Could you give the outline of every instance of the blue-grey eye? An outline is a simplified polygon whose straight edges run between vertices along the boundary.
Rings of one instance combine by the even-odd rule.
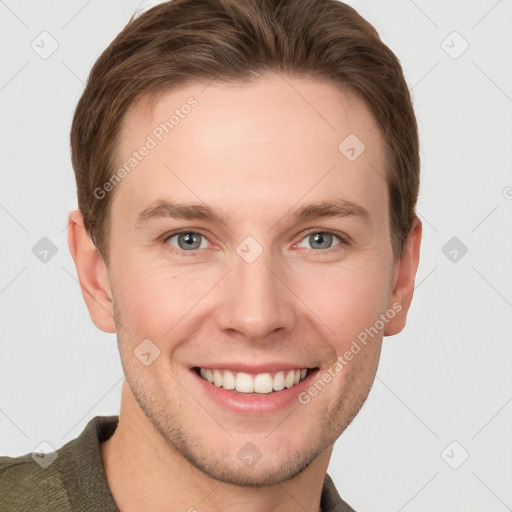
[[[321,231],[316,231],[318,232],[313,232],[307,235],[303,240],[307,240],[310,244],[310,248],[315,249],[328,249],[335,246],[340,244],[341,241],[333,246],[332,244],[334,239],[341,240],[338,236],[333,233]],[[304,247],[303,246],[299,244],[300,247]]]
[[[184,251],[188,251],[195,250],[208,247],[207,241],[203,235],[199,233],[191,232],[182,232],[170,236],[166,241],[172,246],[176,248]],[[171,242],[173,239],[177,240],[178,246]]]

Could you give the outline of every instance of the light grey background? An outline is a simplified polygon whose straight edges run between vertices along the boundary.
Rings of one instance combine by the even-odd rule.
[[[363,409],[336,444],[329,471],[342,496],[358,511],[512,511],[512,240],[512,30],[512,1],[352,0],[348,2],[374,25],[383,39],[399,57],[411,89],[420,128],[422,165],[422,183],[418,210],[425,227],[415,295],[405,331],[385,340],[375,384]],[[141,4],[137,1],[0,1],[1,66],[0,91],[2,160],[1,164],[0,215],[2,238],[0,285],[1,345],[0,370],[0,453],[13,456],[33,451],[44,441],[57,448],[77,436],[93,416],[118,414],[122,376],[115,336],[98,331],[90,319],[80,291],[66,239],[67,213],[77,205],[69,149],[69,131],[73,112],[93,63]],[[55,243],[57,254],[42,263],[31,250],[43,236]],[[47,31],[58,44],[56,51],[44,60],[30,45],[49,51],[52,42],[42,31]],[[442,249],[454,236],[469,249],[465,255],[455,246]]]

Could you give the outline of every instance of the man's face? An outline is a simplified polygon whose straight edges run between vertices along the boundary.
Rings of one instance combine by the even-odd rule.
[[[313,79],[294,79],[273,75],[252,84],[192,84],[161,96],[152,113],[141,104],[127,115],[117,157],[120,166],[151,137],[156,144],[116,188],[111,211],[110,279],[122,365],[134,400],[170,446],[206,474],[223,481],[245,485],[276,483],[292,478],[332,445],[360,409],[371,387],[378,364],[383,332],[380,316],[390,309],[395,269],[389,231],[388,194],[384,176],[384,144],[374,119],[362,101],[327,82]],[[199,368],[221,370],[227,387],[236,383],[237,372],[267,374],[255,380],[264,387],[277,383],[292,369],[310,369],[305,379],[294,386],[270,393],[250,394],[220,388],[201,377]],[[147,214],[160,200],[179,205],[195,204],[215,210],[224,219],[170,217],[165,207]],[[338,216],[295,216],[307,205],[329,201],[359,205]],[[333,369],[338,356],[348,351],[361,333],[373,327],[372,335],[342,368]],[[155,128],[169,119],[176,108],[180,110],[179,122],[167,134]],[[349,138],[349,147],[338,146],[352,133],[366,145],[364,151]],[[193,108],[181,108],[192,95],[198,102]],[[254,382],[241,375],[239,389]],[[331,368],[331,381],[317,384]],[[317,392],[307,392],[316,382]]]

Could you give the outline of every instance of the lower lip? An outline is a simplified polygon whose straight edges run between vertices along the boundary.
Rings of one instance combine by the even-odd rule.
[[[276,412],[285,408],[295,401],[298,402],[298,395],[307,389],[313,376],[318,372],[318,368],[308,372],[306,378],[290,388],[266,394],[256,394],[240,393],[233,390],[226,390],[222,387],[218,387],[204,379],[192,368],[191,372],[209,398],[224,407],[234,412],[250,415],[262,415]]]

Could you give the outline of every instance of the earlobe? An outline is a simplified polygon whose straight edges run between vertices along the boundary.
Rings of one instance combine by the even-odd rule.
[[[105,332],[112,333],[116,332],[112,299],[112,293],[109,280],[108,272],[101,256],[89,236],[85,227],[82,214],[79,210],[74,210],[69,213],[68,220],[68,245],[76,267],[81,290],[92,320],[97,327]]]
[[[414,291],[415,278],[419,263],[419,259],[422,231],[422,224],[419,218],[416,217],[408,236],[402,257],[396,265],[394,280],[394,287],[389,299],[388,306],[388,310],[398,311],[396,315],[387,323],[384,332],[384,336],[391,336],[397,334],[402,331],[406,324],[406,319],[408,311],[410,307]]]

